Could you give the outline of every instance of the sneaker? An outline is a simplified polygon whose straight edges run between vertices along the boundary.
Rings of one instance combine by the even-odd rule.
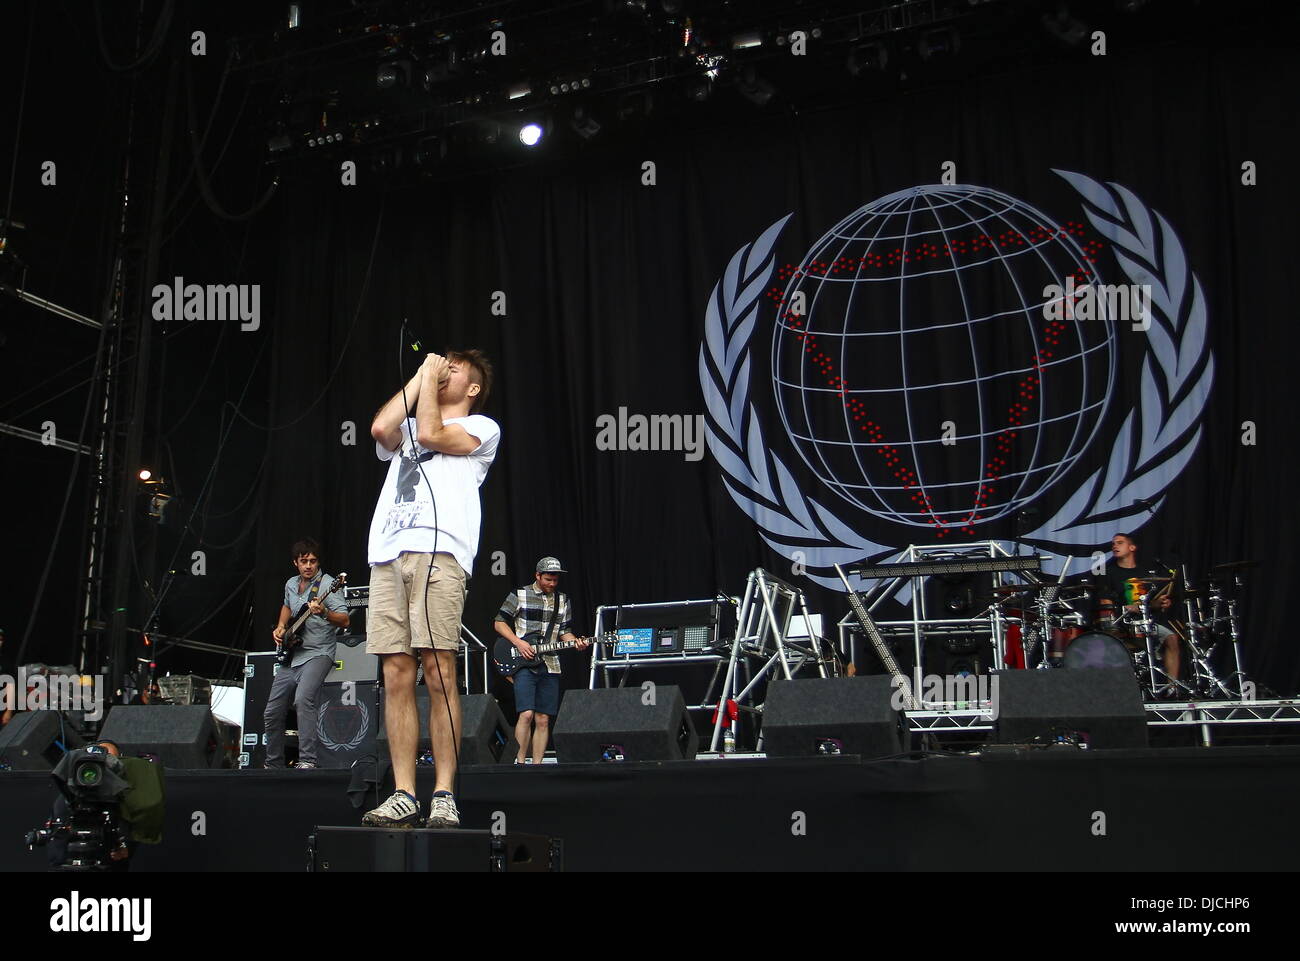
[[[313,762],[307,761],[300,761],[295,766],[295,770],[305,770],[316,769],[317,765]]]
[[[454,828],[460,825],[458,811],[453,796],[448,794],[445,795],[434,795],[430,804],[430,813],[424,825],[429,828]]]
[[[397,791],[378,807],[363,815],[362,824],[366,826],[393,828],[414,828],[420,824],[420,807],[415,798],[403,791]]]

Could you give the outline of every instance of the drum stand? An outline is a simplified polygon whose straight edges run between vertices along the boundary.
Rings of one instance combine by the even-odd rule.
[[[1159,689],[1172,685],[1190,697],[1195,693],[1194,689],[1158,666],[1158,636],[1155,623],[1148,608],[1148,596],[1145,594],[1137,599],[1140,606],[1139,617],[1133,624],[1142,636],[1145,644],[1145,652],[1139,651],[1135,658],[1140,685],[1144,671],[1147,675],[1147,689],[1144,693],[1154,699]],[[1140,663],[1145,656],[1145,664]],[[1157,673],[1163,681],[1158,680]]]
[[[1246,695],[1245,685],[1250,682],[1242,667],[1240,617],[1237,610],[1237,598],[1224,598],[1218,585],[1216,583],[1211,589],[1212,612],[1215,616],[1210,623],[1212,631],[1214,625],[1225,619],[1217,616],[1220,609],[1220,604],[1226,602],[1228,627],[1232,646],[1235,670],[1230,677],[1230,682],[1236,686],[1236,691],[1230,691],[1228,687],[1223,685],[1225,692],[1244,699]],[[1238,573],[1234,578],[1234,583],[1238,588],[1244,584],[1241,577]]]

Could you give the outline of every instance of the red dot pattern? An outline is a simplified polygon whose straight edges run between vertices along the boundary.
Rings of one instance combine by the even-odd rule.
[[[849,395],[847,383],[835,371],[834,359],[818,347],[816,335],[805,330],[802,318],[787,309],[783,314],[784,324],[794,332],[813,366],[820,371],[827,385],[837,392],[854,425],[873,443],[875,452],[921,510],[930,515],[930,525],[941,539],[950,528],[972,536],[998,481],[1011,462],[1015,440],[1041,389],[1040,375],[1044,365],[1050,363],[1069,325],[1060,320],[1046,320],[1031,370],[1017,384],[1016,399],[1006,411],[1006,425],[998,434],[970,511],[962,522],[946,524],[937,517],[931,500],[912,469],[905,465],[897,447],[883,443],[883,431],[869,416],[865,402]],[[1026,233],[1011,229],[995,236],[982,232],[937,245],[924,241],[909,249],[898,247],[888,251],[869,251],[859,258],[841,256],[833,261],[814,260],[802,265],[784,264],[778,270],[778,279],[784,282],[796,277],[815,276],[822,277],[942,259],[950,263],[956,256],[966,256],[1000,248],[1018,248],[1069,235],[1078,239],[1086,262],[1093,265],[1105,244],[1086,237],[1082,223],[1067,221],[1062,228],[1036,228]],[[782,288],[773,286],[765,296],[784,307],[785,296]],[[1091,274],[1085,267],[1073,272],[1078,287],[1090,282]],[[1064,315],[1072,318],[1072,303],[1065,304]]]

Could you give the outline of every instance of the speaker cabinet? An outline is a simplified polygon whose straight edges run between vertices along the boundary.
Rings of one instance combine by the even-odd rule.
[[[699,740],[689,718],[681,690],[673,685],[659,685],[649,690],[618,688],[590,690],[576,689],[565,693],[553,732],[557,758],[560,763],[601,761],[612,747],[626,761],[694,759]],[[650,704],[644,703],[651,690],[654,694]]]
[[[518,752],[518,745],[513,731],[496,701],[491,695],[461,695],[462,725],[458,759],[461,767],[477,765],[511,764]],[[416,707],[420,730],[418,754],[431,750],[429,730],[430,695],[427,688],[421,686],[416,689]],[[380,756],[389,757],[387,733],[381,719],[377,737]],[[445,711],[445,706],[439,696],[438,709]]]
[[[57,765],[66,751],[78,748],[84,743],[69,720],[57,711],[49,710],[15,712],[10,722],[0,732],[0,762],[13,770],[50,771]]]
[[[109,711],[100,736],[117,743],[124,754],[155,754],[169,769],[202,769],[220,766],[222,755],[210,709],[207,705],[182,706],[178,705],[147,706],[117,705]]]
[[[1145,713],[1137,681],[1131,668],[1084,669],[1013,670],[997,672],[997,743],[1028,743],[1039,737],[1050,737],[1055,732],[1078,732],[1084,735],[1090,748],[1144,748],[1149,745]]]
[[[869,757],[896,755],[902,751],[901,714],[892,704],[895,692],[889,676],[863,676],[847,678],[817,678],[773,681],[769,686],[763,708],[763,752],[772,757],[804,756],[835,751]]]

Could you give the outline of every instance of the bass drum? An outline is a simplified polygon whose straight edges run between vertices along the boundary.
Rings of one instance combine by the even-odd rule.
[[[1133,668],[1134,664],[1129,650],[1119,638],[1107,633],[1092,631],[1076,637],[1065,651],[1062,667],[1070,669],[1079,668]]]

